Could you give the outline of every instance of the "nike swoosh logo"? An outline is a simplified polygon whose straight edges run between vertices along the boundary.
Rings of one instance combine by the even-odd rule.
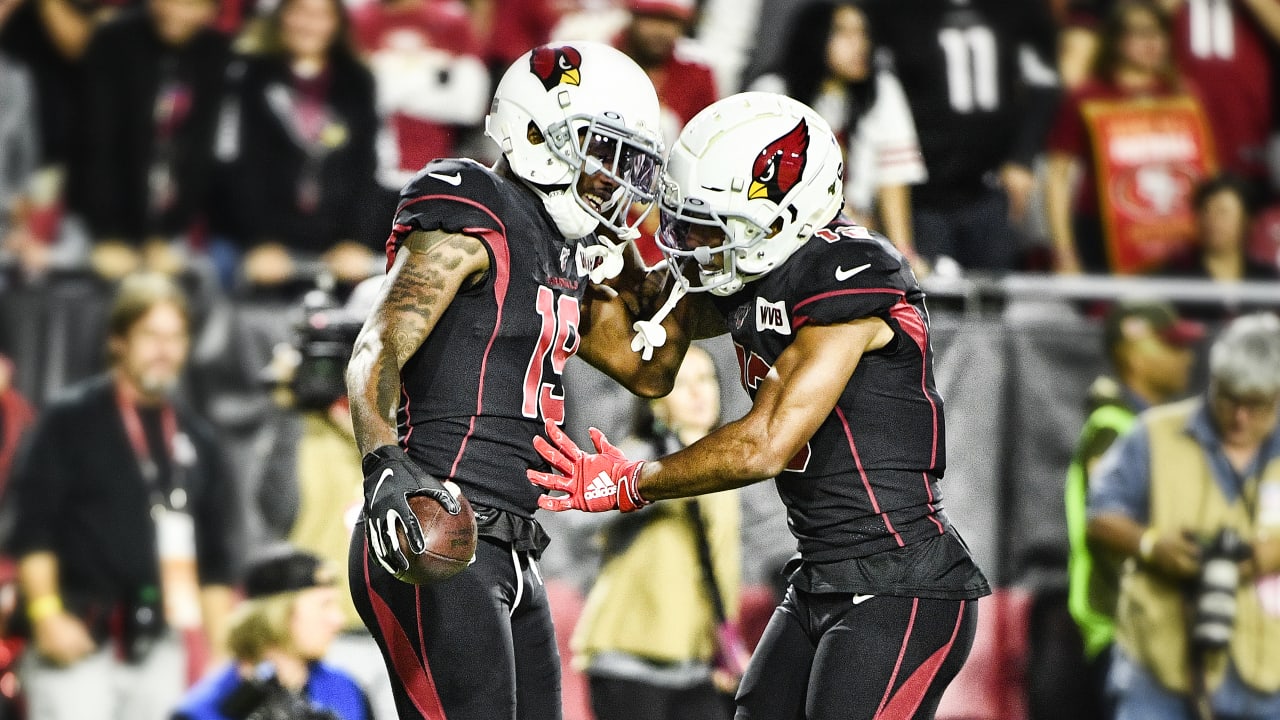
[[[462,179],[459,172],[450,175],[446,175],[434,172],[428,172],[428,176],[449,184],[455,186],[460,186]]]
[[[852,599],[852,605],[858,605],[874,597],[874,595],[870,594],[862,595],[864,594],[855,594]]]
[[[383,482],[394,474],[392,468],[386,468],[381,475],[370,498],[371,501],[375,500],[379,490]]]
[[[837,281],[844,281],[865,270],[871,267],[871,263],[867,263],[849,270],[845,270],[839,266],[836,268],[835,275]]]

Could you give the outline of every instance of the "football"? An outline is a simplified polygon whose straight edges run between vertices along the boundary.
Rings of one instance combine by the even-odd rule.
[[[477,526],[474,513],[468,501],[454,482],[447,481],[443,484],[460,500],[461,510],[457,515],[449,515],[437,501],[425,496],[412,496],[407,500],[417,519],[425,538],[425,549],[421,554],[405,553],[409,564],[408,569],[396,575],[398,579],[409,584],[420,585],[440,582],[456,575],[469,565],[475,553],[477,542]],[[402,549],[409,547],[403,531],[398,529]]]

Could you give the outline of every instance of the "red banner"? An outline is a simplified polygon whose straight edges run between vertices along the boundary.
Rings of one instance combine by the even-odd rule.
[[[1093,142],[1100,207],[1105,233],[1105,241],[1112,271],[1118,274],[1134,274],[1153,269],[1195,244],[1195,221],[1192,197],[1196,183],[1215,172],[1213,148],[1206,121],[1197,103],[1188,97],[1085,101],[1082,111]]]

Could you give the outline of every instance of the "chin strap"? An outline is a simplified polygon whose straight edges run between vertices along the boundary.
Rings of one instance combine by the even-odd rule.
[[[651,360],[655,349],[664,345],[667,338],[667,333],[661,322],[672,312],[679,301],[687,292],[687,288],[684,283],[676,282],[673,286],[667,300],[649,320],[639,320],[632,325],[637,334],[633,339],[631,345],[632,350],[641,354],[644,361]]]
[[[589,277],[591,282],[598,285],[619,275],[625,264],[624,253],[629,244],[640,236],[639,231],[628,227],[618,234],[619,242],[614,242],[604,235],[596,235],[596,244],[583,246],[580,251],[582,269]]]

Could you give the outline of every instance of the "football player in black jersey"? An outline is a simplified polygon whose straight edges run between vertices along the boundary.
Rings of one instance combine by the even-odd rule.
[[[631,462],[594,430],[595,453],[583,452],[552,425],[533,444],[557,472],[528,471],[531,482],[553,491],[538,502],[547,510],[632,511],[651,501],[715,492],[774,477],[800,551],[789,567],[790,589],[763,636],[737,694],[737,719],[932,718],[946,686],[959,671],[974,641],[978,597],[990,593],[987,582],[944,512],[938,484],[945,467],[943,402],[934,384],[928,317],[922,292],[905,258],[886,239],[842,219],[840,150],[827,124],[807,106],[780,95],[747,92],[716,102],[686,125],[670,155],[661,195],[663,248],[673,265],[686,264],[678,279],[701,311],[709,304],[737,347],[742,383],[754,400],[746,415],[676,453],[648,462]]]
[[[379,298],[357,341],[347,374],[351,408],[365,473],[365,514],[351,541],[351,587],[358,610],[379,643],[393,680],[400,719],[536,720],[560,718],[560,665],[537,558],[547,539],[533,517],[540,492],[525,480],[525,468],[546,466],[526,441],[530,434],[563,420],[565,398],[560,374],[574,351],[638,394],[652,397],[667,393],[688,342],[674,315],[667,319],[669,344],[645,362],[632,353],[608,353],[610,346],[630,343],[632,323],[646,307],[643,277],[622,268],[621,241],[634,236],[631,204],[652,202],[661,166],[658,99],[644,72],[623,54],[603,44],[576,43],[535,48],[516,62],[501,78],[485,128],[504,154],[493,170],[463,159],[428,163],[404,188],[387,248],[390,267]],[[472,566],[444,582],[418,586],[395,579],[407,566],[406,554],[423,552],[423,535],[406,498],[426,494],[455,514],[460,505],[446,483],[459,487],[475,509],[480,538]],[[598,284],[613,274],[616,291]],[[612,241],[594,238],[597,231],[610,233]]]

